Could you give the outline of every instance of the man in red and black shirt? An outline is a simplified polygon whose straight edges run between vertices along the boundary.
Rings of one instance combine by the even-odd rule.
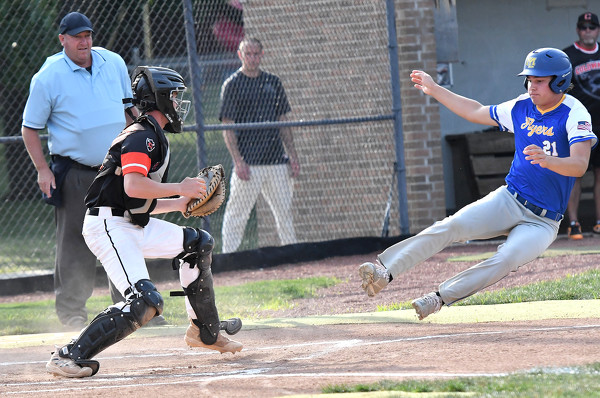
[[[597,133],[600,127],[600,47],[597,41],[600,34],[600,22],[597,15],[590,12],[586,12],[578,17],[576,32],[579,39],[570,46],[563,50],[569,57],[572,65],[573,73],[572,83],[573,87],[569,93],[582,102],[592,117],[592,129]],[[578,221],[578,211],[581,193],[581,178],[577,178],[571,194],[567,209],[567,213],[570,223],[568,230],[568,235],[570,239],[578,240],[583,238],[581,227]],[[590,157],[590,166],[594,172],[594,200],[595,204],[596,224],[593,228],[593,233],[600,234],[600,149],[597,145],[593,150]]]

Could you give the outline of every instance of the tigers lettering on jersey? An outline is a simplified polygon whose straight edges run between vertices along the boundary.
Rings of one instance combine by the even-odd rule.
[[[541,125],[536,125],[532,123],[536,120],[533,118],[527,117],[525,118],[526,122],[521,125],[521,129],[525,129],[528,130],[528,136],[532,136],[533,134],[549,136],[554,136],[553,127],[549,127]]]

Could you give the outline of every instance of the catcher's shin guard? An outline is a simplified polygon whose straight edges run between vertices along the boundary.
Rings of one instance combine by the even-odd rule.
[[[212,250],[214,246],[214,239],[209,233],[200,229],[184,227],[184,251],[174,259],[174,263],[179,260],[179,268],[180,280],[183,290],[183,295],[187,296],[189,302],[196,316],[192,321],[199,327],[201,341],[210,346],[216,342],[221,325],[215,303],[212,274],[210,266],[212,261]],[[170,295],[178,295],[176,291]]]
[[[99,362],[90,359],[108,347],[123,339],[145,324],[155,316],[162,314],[163,308],[163,299],[150,280],[140,280],[135,285],[135,291],[129,295],[123,309],[112,305],[95,317],[76,339],[59,350],[59,356],[72,359],[79,365],[92,368],[92,376],[99,370]]]

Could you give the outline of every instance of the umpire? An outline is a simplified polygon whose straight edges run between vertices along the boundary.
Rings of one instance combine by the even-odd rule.
[[[31,80],[29,96],[23,114],[22,135],[30,157],[38,173],[37,181],[47,203],[55,205],[56,235],[56,253],[54,279],[56,313],[61,323],[68,329],[81,329],[87,322],[86,302],[93,292],[96,269],[96,258],[89,250],[81,234],[85,210],[84,197],[112,141],[131,119],[126,116],[125,109],[133,104],[123,105],[123,99],[132,97],[130,78],[124,61],[119,55],[100,47],[92,47],[93,26],[86,16],[77,12],[71,12],[62,19],[58,35],[63,51],[49,57]],[[48,133],[48,147],[52,161],[48,166],[38,133],[47,127]]]

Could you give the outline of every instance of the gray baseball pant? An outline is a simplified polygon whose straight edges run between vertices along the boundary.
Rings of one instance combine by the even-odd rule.
[[[523,206],[511,195],[506,186],[502,186],[481,199],[466,206],[456,213],[436,223],[414,236],[391,246],[378,256],[380,263],[387,268],[395,279],[402,273],[407,271],[424,261],[453,243],[479,239],[487,239],[507,235],[506,241],[498,247],[498,251],[490,258],[477,264],[447,280],[439,285],[439,292],[445,304],[449,305],[467,297],[497,282],[523,265],[535,259],[544,252],[556,238],[560,223],[547,218],[538,216]]]

